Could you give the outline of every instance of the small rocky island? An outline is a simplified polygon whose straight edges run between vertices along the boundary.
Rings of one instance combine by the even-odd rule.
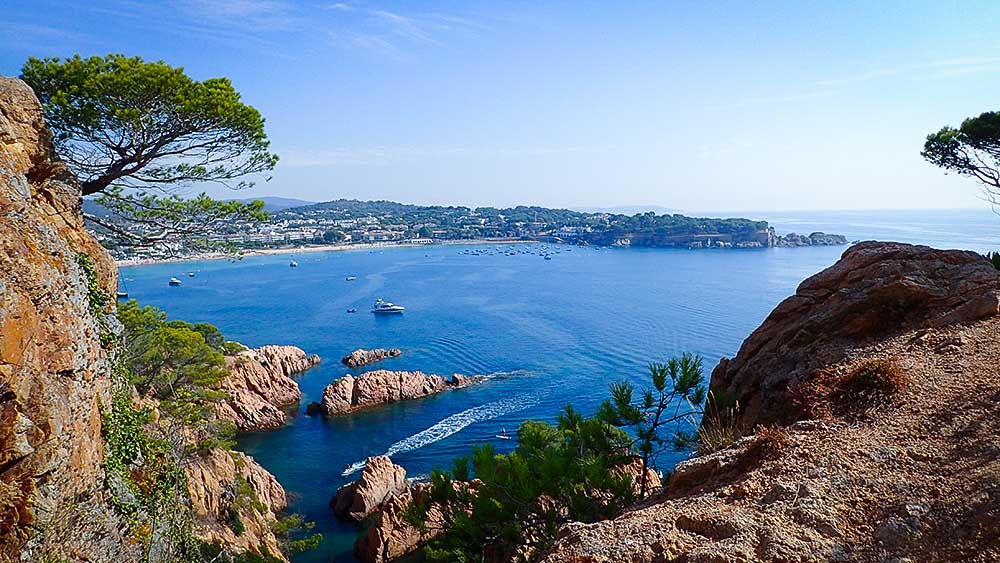
[[[399,357],[402,353],[399,348],[395,348],[387,349],[379,348],[368,350],[359,348],[342,358],[341,362],[345,365],[351,368],[355,368],[360,367],[381,361],[385,359]]]
[[[446,391],[461,388],[485,380],[485,376],[464,376],[456,373],[449,379],[439,375],[428,374],[418,371],[401,371],[375,370],[356,376],[346,375],[336,380],[325,388],[321,402],[310,403],[307,407],[306,413],[310,415],[320,414],[331,415],[347,414],[362,409],[400,401],[420,398]]]

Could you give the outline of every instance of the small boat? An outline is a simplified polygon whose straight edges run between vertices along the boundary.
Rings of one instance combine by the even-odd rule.
[[[188,275],[190,277],[195,277],[195,272],[189,272]]]
[[[506,429],[501,428],[501,434],[495,435],[495,438],[503,440],[509,440],[512,438],[507,433]]]
[[[354,281],[358,278],[355,276],[348,276],[344,279],[347,281]]]
[[[129,295],[127,291],[120,291],[116,292],[116,298],[119,299],[126,299],[130,296]]]
[[[545,258],[543,259],[548,260],[552,260],[552,257],[547,255],[543,257]]]
[[[356,313],[357,311],[357,309],[355,308],[348,308],[347,311],[347,313]]]
[[[296,261],[292,260],[291,262],[290,260],[289,266],[295,268],[293,267],[298,267],[298,263]]]
[[[380,298],[375,301],[371,311],[375,314],[399,314],[404,313],[405,307],[398,305],[396,305]]]
[[[171,286],[180,286],[182,282],[181,281],[181,280],[175,277],[171,277],[169,280],[168,285]]]

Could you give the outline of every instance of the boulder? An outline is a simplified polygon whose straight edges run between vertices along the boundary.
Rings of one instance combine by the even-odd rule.
[[[428,374],[418,371],[399,371],[375,370],[356,376],[346,375],[334,381],[325,388],[319,410],[324,414],[332,415],[349,413],[361,409],[394,402],[419,398],[449,390],[463,387],[485,380],[483,376],[468,377],[456,374],[449,380],[439,375]]]
[[[331,501],[331,505],[336,516],[340,518],[360,521],[370,515],[392,497],[408,492],[409,486],[407,482],[405,469],[395,464],[385,455],[367,458],[365,466],[358,480],[342,486]]]
[[[873,339],[910,330],[978,320],[998,314],[998,273],[985,258],[975,252],[937,249],[900,243],[866,242],[850,247],[837,263],[802,282],[794,295],[784,300],[744,342],[735,358],[721,360],[711,375],[711,390],[718,396],[724,395],[739,401],[739,424],[747,432],[757,425],[792,421],[786,398],[787,389],[822,368],[843,359],[846,351]]]
[[[386,359],[400,356],[402,352],[399,348],[385,349],[379,348],[370,350],[362,349],[355,350],[341,359],[342,363],[351,368],[355,368],[360,367]]]

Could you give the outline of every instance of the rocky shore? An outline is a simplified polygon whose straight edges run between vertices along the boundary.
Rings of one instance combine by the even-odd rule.
[[[711,389],[740,405],[729,421],[744,438],[717,452],[679,463],[665,492],[612,520],[565,526],[543,560],[547,563],[645,561],[768,562],[772,561],[987,562],[1000,560],[1000,459],[997,455],[1000,339],[997,292],[1000,280],[994,267],[974,253],[889,243],[862,243],[849,249],[839,263],[803,282],[794,296],[783,301],[745,342],[735,358],[721,361],[712,376]]]
[[[293,405],[302,398],[298,385],[290,376],[300,373],[318,364],[321,359],[315,355],[311,356],[299,348],[292,346],[276,346],[272,345],[254,349],[248,349],[225,358],[229,376],[223,379],[221,387],[228,397],[216,406],[219,417],[232,422],[242,431],[273,429],[283,426],[287,420],[286,407]]]
[[[418,371],[398,371],[376,370],[367,372],[358,376],[346,375],[336,380],[325,388],[321,402],[311,403],[307,408],[307,413],[333,415],[345,414],[366,408],[406,400],[415,399],[450,390],[461,388],[485,380],[484,376],[464,376],[456,373],[449,379],[439,375],[428,374]]]
[[[388,358],[392,358],[399,357],[402,353],[400,349],[396,348],[386,349],[379,348],[370,350],[362,349],[357,349],[342,358],[341,362],[345,365],[351,368],[356,368],[378,362]]]

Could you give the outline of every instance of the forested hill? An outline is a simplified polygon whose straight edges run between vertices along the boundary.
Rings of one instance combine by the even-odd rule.
[[[698,218],[675,214],[656,214],[652,212],[630,215],[607,213],[592,213],[532,206],[519,206],[511,208],[448,206],[419,206],[386,201],[363,201],[342,199],[284,210],[274,215],[274,219],[294,222],[307,221],[347,228],[356,228],[376,222],[384,229],[427,238],[456,239],[486,237],[547,238],[606,245],[667,246],[772,246],[774,237],[767,222],[740,218]]]

